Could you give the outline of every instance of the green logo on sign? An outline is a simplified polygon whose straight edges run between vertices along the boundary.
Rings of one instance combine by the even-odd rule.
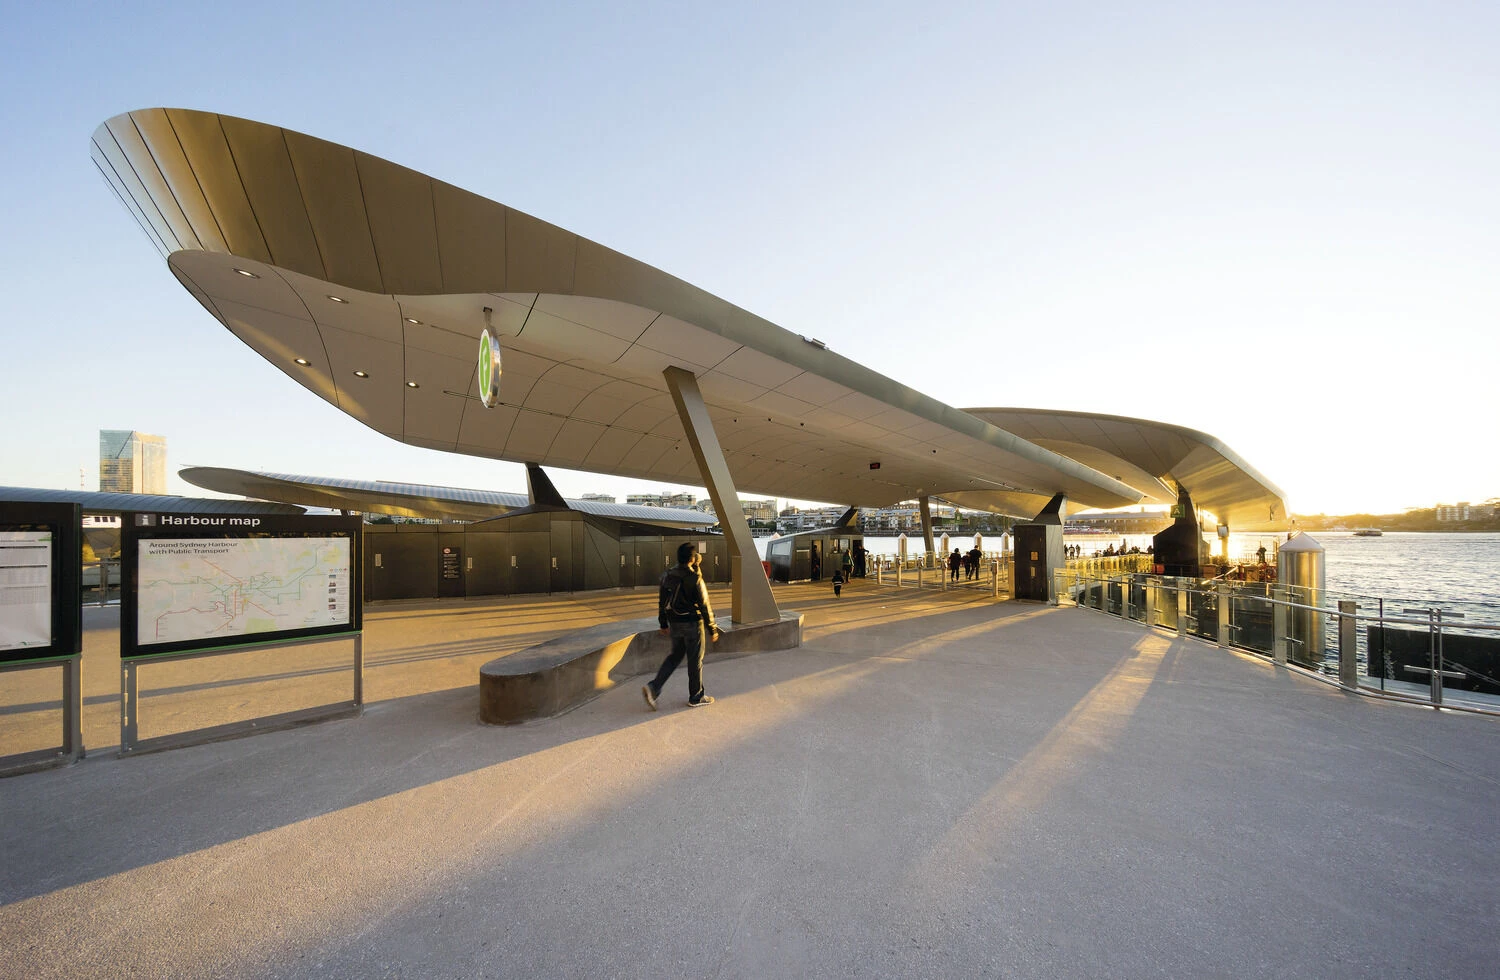
[[[487,328],[481,333],[478,366],[478,385],[481,402],[487,409],[495,406],[498,402],[501,361],[499,346]]]

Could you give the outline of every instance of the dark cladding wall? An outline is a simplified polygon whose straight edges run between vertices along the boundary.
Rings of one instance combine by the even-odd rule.
[[[617,588],[654,587],[665,569],[675,562],[676,547],[685,540],[704,546],[704,577],[711,583],[728,583],[730,566],[725,538],[718,534],[662,528],[563,511],[517,515],[469,525],[365,525],[365,591],[367,600],[555,593]]]

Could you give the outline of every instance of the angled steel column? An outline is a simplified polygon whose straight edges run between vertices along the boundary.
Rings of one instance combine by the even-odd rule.
[[[935,546],[933,534],[930,504],[930,499],[927,495],[919,498],[921,520],[928,563],[933,560],[935,552]]]
[[[726,462],[694,374],[676,367],[669,367],[663,373],[704,483],[710,494],[720,525],[724,529],[730,554],[732,577],[732,622],[739,624],[779,622],[780,613],[757,553]]]

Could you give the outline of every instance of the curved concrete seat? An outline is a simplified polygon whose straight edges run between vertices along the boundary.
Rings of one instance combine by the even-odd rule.
[[[670,638],[659,634],[656,620],[650,617],[606,623],[578,630],[484,664],[480,671],[480,718],[487,724],[510,724],[555,715],[595,697],[631,677],[654,672],[670,651]],[[719,642],[707,644],[707,663],[765,651],[799,647],[803,614],[782,611],[780,622],[744,626],[731,624],[724,628]]]

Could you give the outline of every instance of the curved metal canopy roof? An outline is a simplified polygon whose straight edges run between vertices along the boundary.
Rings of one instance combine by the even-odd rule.
[[[83,513],[98,515],[143,512],[197,514],[237,514],[294,515],[306,513],[304,508],[287,503],[183,497],[172,495],[141,494],[15,487],[0,487],[0,501],[13,502],[78,503]]]
[[[1137,503],[1142,495],[1126,483],[918,392],[647,265],[526,214],[368,154],[265,124],[195,110],[147,109],[112,118],[94,133],[92,155],[104,175],[194,298],[244,342],[318,396],[385,435],[410,444],[479,456],[696,485],[702,482],[661,372],[672,365],[695,373],[739,490],[876,507],[922,495],[961,496],[966,506],[1029,517],[1060,491],[1081,506],[1114,507]],[[487,306],[505,354],[499,407],[483,409],[477,394],[476,352]]]
[[[186,467],[178,471],[182,479],[197,486],[216,491],[304,505],[412,517],[480,521],[502,516],[507,512],[530,505],[526,494],[411,484],[257,472],[214,467]],[[715,516],[692,510],[577,500],[568,500],[569,507],[582,513],[624,520],[685,527],[706,527],[718,523]]]
[[[1282,492],[1214,436],[1190,428],[1135,418],[1090,413],[1014,408],[970,408],[965,411],[1030,441],[1081,462],[1141,490],[1146,499],[1163,504],[1175,501],[1177,485],[1187,490],[1195,506],[1213,513],[1220,521],[1236,527],[1286,523],[1287,511]]]

